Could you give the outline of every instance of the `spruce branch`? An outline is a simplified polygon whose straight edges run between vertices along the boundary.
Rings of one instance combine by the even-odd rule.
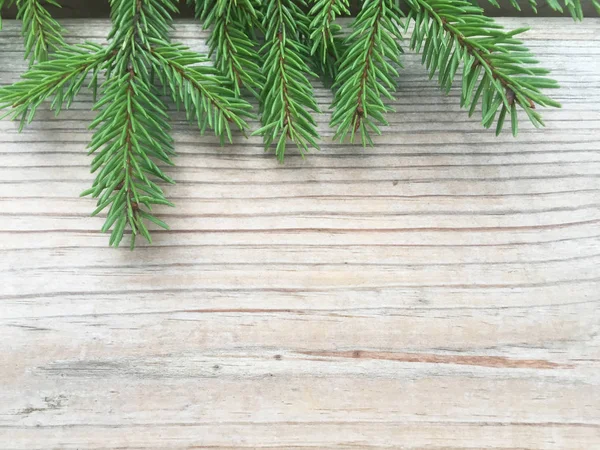
[[[307,76],[317,76],[310,69],[306,61],[309,54],[309,48],[301,41],[308,31],[305,27],[308,18],[296,3],[306,7],[303,1],[283,0],[268,0],[264,16],[264,26],[266,30],[265,42],[262,51],[265,57],[263,68],[266,79],[261,95],[262,127],[253,133],[264,136],[265,149],[268,149],[273,142],[277,140],[276,155],[281,162],[284,158],[287,139],[295,143],[302,154],[309,151],[309,146],[319,149],[317,141],[319,137],[316,127],[316,123],[309,110],[319,112],[312,88]]]
[[[147,58],[146,52],[150,47],[150,39],[157,39],[165,42],[169,42],[169,32],[172,21],[172,14],[177,12],[175,5],[175,0],[110,0],[112,28],[108,35],[109,45],[109,52],[114,55],[107,67],[107,78],[114,72],[118,75],[128,72],[131,63],[137,63],[138,58]]]
[[[543,126],[542,118],[535,109],[535,105],[557,107],[561,105],[543,94],[542,89],[559,87],[555,81],[545,77],[550,71],[534,66],[537,62],[531,53],[516,36],[527,29],[506,31],[492,19],[483,15],[482,10],[466,0],[408,0],[411,10],[409,16],[415,23],[410,47],[417,51],[423,51],[423,62],[429,70],[430,78],[437,72],[442,90],[449,91],[459,67],[462,63],[462,87],[461,106],[469,107],[469,115],[473,114],[481,98],[482,122],[486,128],[492,125],[499,111],[496,133],[501,132],[506,116],[510,113],[513,134],[517,135],[517,106],[523,110],[536,127]]]
[[[97,78],[97,73],[106,59],[106,52],[100,45],[88,43],[74,46],[67,46],[56,52],[54,59],[37,64],[21,76],[22,80],[13,84],[0,88],[0,109],[8,109],[0,118],[8,117],[12,120],[20,120],[20,131],[27,124],[31,122],[40,104],[46,100],[52,98],[51,109],[55,111],[57,115],[65,105],[68,109],[77,94],[78,94],[90,72],[94,73],[92,84]]]
[[[42,0],[17,0],[17,19],[22,20],[22,34],[24,38],[25,46],[25,59],[29,59],[31,65],[37,61],[45,61],[49,58],[49,53],[58,49],[65,45],[62,35],[64,31],[60,25],[50,14],[42,3]],[[55,0],[45,0],[44,3],[57,7],[61,7]]]
[[[91,125],[96,131],[90,145],[90,153],[96,153],[91,169],[98,172],[93,186],[82,194],[99,198],[94,215],[108,208],[107,218],[102,230],[106,232],[112,229],[110,244],[118,246],[127,227],[132,231],[132,248],[138,234],[151,241],[146,222],[152,222],[166,229],[167,225],[151,213],[153,205],[171,205],[156,181],[174,182],[162,170],[157,163],[172,165],[171,157],[174,153],[166,106],[157,95],[157,90],[152,81],[152,73],[156,73],[163,86],[179,101],[184,104],[190,115],[194,110],[202,133],[209,125],[223,140],[225,135],[231,139],[230,121],[243,128],[246,124],[242,118],[250,107],[245,101],[236,99],[231,89],[221,85],[223,80],[213,68],[198,65],[209,61],[182,46],[168,42],[168,25],[174,4],[165,0],[137,0],[133,3],[125,0],[113,0],[113,20],[118,30],[110,34],[113,40],[107,49],[111,56],[106,65],[108,78],[103,87],[101,100],[94,107],[102,111]]]
[[[167,40],[169,39],[169,33],[173,20],[172,15],[178,12],[176,5],[177,0],[109,0],[111,8],[111,19],[113,25],[107,39],[115,45],[118,44],[125,47],[135,41],[147,47],[149,38]]]
[[[317,71],[329,81],[336,80],[338,64],[341,56],[345,53],[347,46],[341,34],[342,29],[340,25],[335,23],[336,16],[345,15],[350,15],[348,0],[313,0],[313,5],[309,13],[312,18],[310,26],[311,54],[315,59]]]
[[[350,133],[350,142],[354,141],[355,134],[359,132],[363,146],[373,144],[370,133],[382,134],[377,124],[387,125],[384,114],[394,110],[384,103],[384,98],[394,100],[392,93],[396,90],[396,79],[399,75],[395,67],[401,67],[399,56],[403,52],[398,42],[402,39],[399,29],[402,14],[394,0],[366,0],[356,19],[352,23],[352,33],[345,39],[349,47],[342,57],[336,82],[334,86],[335,92],[332,116],[330,126],[338,128],[333,138],[342,140]]]
[[[127,227],[132,231],[131,246],[134,247],[136,235],[140,234],[151,243],[151,238],[144,219],[167,229],[167,225],[152,214],[152,205],[159,204],[173,206],[166,198],[162,190],[153,179],[157,179],[168,182],[173,182],[159,167],[154,160],[173,165],[169,155],[174,154],[172,140],[169,133],[168,117],[164,103],[153,94],[152,90],[142,77],[138,76],[133,68],[119,78],[113,77],[103,85],[102,99],[93,108],[102,110],[90,127],[96,129],[91,141],[89,154],[96,153],[92,163],[92,172],[98,172],[92,187],[81,194],[98,198],[97,208],[91,215],[95,215],[108,208],[107,218],[102,228],[103,233],[112,229],[109,245],[118,246]]]
[[[155,65],[155,71],[162,85],[169,88],[175,102],[184,106],[189,120],[195,119],[203,135],[207,127],[212,128],[223,144],[226,136],[230,143],[232,141],[231,124],[235,124],[242,131],[248,127],[246,119],[252,117],[250,104],[244,100],[238,98],[234,91],[228,86],[229,80],[221,75],[219,71],[213,67],[204,63],[211,61],[206,57],[202,56],[182,45],[176,44],[166,45],[159,41],[152,41],[157,45],[150,50],[151,56]]]
[[[552,10],[563,13],[567,10],[575,20],[583,20],[583,10],[581,0],[545,0],[545,2]],[[537,14],[538,0],[528,0],[528,3],[533,11]],[[510,0],[510,4],[518,11],[521,11],[521,7],[519,4],[518,0]],[[600,14],[600,2],[597,0],[591,0],[593,5]],[[500,8],[500,5],[497,0],[486,0],[491,4],[496,7]]]
[[[204,29],[212,29],[208,42],[210,56],[214,55],[216,60],[216,67],[232,81],[236,95],[240,96],[242,87],[246,88],[258,99],[264,80],[258,63],[260,59],[257,49],[259,45],[254,35],[249,31],[261,27],[260,8],[256,0],[214,0],[206,1],[200,0],[195,2],[196,6],[196,15],[203,23]]]
[[[107,69],[107,79],[102,87],[101,98],[93,108],[101,111],[89,127],[96,129],[90,145],[90,154],[96,153],[92,166],[92,172],[98,172],[91,188],[83,192],[81,196],[90,195],[98,199],[94,216],[109,207],[102,231],[107,232],[112,228],[109,244],[118,247],[127,228],[131,230],[131,249],[135,244],[136,237],[139,233],[151,243],[151,239],[144,219],[167,229],[167,225],[152,214],[152,205],[163,204],[172,206],[161,189],[151,178],[172,182],[162,171],[154,160],[172,165],[169,155],[173,154],[172,139],[168,133],[170,129],[165,104],[155,95],[148,67],[150,63],[147,51],[151,39],[168,37],[168,25],[171,19],[169,11],[175,8],[171,0],[111,0],[113,28],[110,34],[112,41],[107,51],[111,56],[105,65]]]
[[[36,110],[44,100],[52,99],[51,108],[58,113],[64,105],[68,108],[88,77],[95,99],[100,73],[104,72],[105,80],[100,89],[100,100],[93,105],[98,114],[90,127],[95,130],[89,146],[93,158],[91,171],[97,174],[93,186],[81,194],[98,198],[94,215],[109,209],[102,231],[111,231],[110,244],[118,247],[127,229],[131,230],[132,249],[138,234],[151,241],[148,229],[149,222],[167,229],[166,224],[152,213],[152,205],[171,205],[157,182],[174,182],[158,165],[171,165],[174,152],[167,109],[153,80],[155,74],[177,102],[184,105],[190,117],[195,116],[202,133],[208,127],[213,128],[223,142],[227,136],[231,142],[231,123],[243,129],[248,126],[245,119],[251,116],[249,104],[235,95],[229,80],[213,67],[206,65],[209,59],[168,40],[171,14],[176,11],[175,0],[111,0],[113,26],[108,46],[88,44],[62,47],[50,61],[35,64],[17,83],[0,88],[0,109],[7,109],[5,116],[21,121],[21,128],[32,120]]]

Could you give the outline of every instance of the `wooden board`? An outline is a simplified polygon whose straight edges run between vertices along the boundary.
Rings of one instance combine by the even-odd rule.
[[[0,121],[0,449],[255,449],[594,450],[600,445],[600,20],[574,25],[570,19],[531,20],[527,41],[563,86],[554,95],[565,107],[545,112],[547,129],[541,132],[523,124],[518,139],[483,130],[458,107],[458,91],[442,97],[435,83],[427,80],[416,56],[407,54],[391,126],[370,150],[325,140],[322,151],[303,159],[291,151],[284,166],[262,150],[260,138],[236,138],[236,144],[222,148],[175,116],[176,167],[169,172],[179,183],[166,191],[178,208],[160,210],[174,230],[155,233],[156,245],[135,250],[107,248],[107,237],[98,231],[104,219],[88,217],[95,202],[77,197],[92,181],[86,149],[91,98],[87,95],[57,119],[47,110],[21,135],[12,122]],[[16,23],[6,23],[2,36],[0,83],[12,82],[24,68]],[[103,39],[107,22],[65,22],[73,41]],[[173,37],[202,50],[201,34],[196,23],[180,22]],[[320,130],[330,138],[327,112],[319,116]],[[319,88],[319,100],[326,111],[331,97]],[[523,21],[504,19],[513,28]]]

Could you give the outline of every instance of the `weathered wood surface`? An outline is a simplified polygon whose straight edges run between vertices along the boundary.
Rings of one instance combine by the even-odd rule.
[[[371,149],[328,143],[304,161],[291,151],[283,167],[263,152],[258,137],[219,149],[212,137],[201,137],[176,116],[177,167],[169,171],[179,184],[167,189],[178,208],[162,211],[174,231],[154,234],[156,245],[135,250],[107,248],[107,236],[98,232],[103,218],[89,218],[94,201],[77,197],[91,182],[85,148],[89,138],[90,96],[56,119],[47,111],[21,135],[13,122],[0,121],[0,449],[255,449],[339,448],[436,450],[495,449],[594,450],[600,445],[600,20],[575,25],[569,20],[530,20],[528,42],[563,85],[556,95],[565,108],[546,112],[546,131],[522,125],[519,138],[496,137],[458,109],[458,92],[444,98],[425,77],[416,57],[408,54],[392,125]],[[13,81],[24,67],[15,25],[8,22],[2,36],[0,83]],[[106,22],[70,22],[75,40],[102,38]],[[197,25],[180,22],[174,37],[201,49]],[[330,136],[325,113],[320,118],[322,132]],[[330,100],[322,89],[319,100],[325,108]]]

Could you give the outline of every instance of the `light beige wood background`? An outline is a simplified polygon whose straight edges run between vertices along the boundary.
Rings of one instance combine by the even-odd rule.
[[[458,92],[444,98],[425,76],[415,56],[407,55],[391,126],[371,150],[325,141],[322,151],[303,160],[291,151],[284,166],[262,151],[260,138],[236,139],[236,145],[221,148],[176,117],[177,167],[169,171],[179,184],[166,189],[178,208],[161,211],[174,231],[154,234],[156,245],[135,250],[106,248],[108,237],[97,232],[104,219],[88,217],[94,201],[77,197],[91,182],[85,147],[89,139],[90,97],[86,95],[58,119],[46,111],[21,135],[10,121],[0,124],[0,449],[246,449],[595,450],[600,443],[600,20],[574,25],[570,19],[531,20],[527,41],[563,86],[555,95],[565,108],[546,112],[547,130],[537,131],[523,124],[518,140],[506,135],[496,138],[458,108]],[[8,22],[2,36],[0,83],[12,82],[25,67],[16,25]],[[73,40],[101,40],[108,24],[101,22],[66,22]],[[181,21],[174,37],[202,49],[197,25]],[[330,136],[326,113],[318,117],[323,135]],[[320,104],[326,109],[330,96],[319,89]],[[511,28],[524,22],[504,19]]]

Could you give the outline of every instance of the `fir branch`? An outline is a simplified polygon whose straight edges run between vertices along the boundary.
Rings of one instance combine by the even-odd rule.
[[[388,125],[384,114],[394,110],[383,102],[383,97],[393,101],[392,93],[396,90],[395,78],[399,75],[394,65],[401,67],[399,56],[403,51],[397,42],[402,39],[398,28],[401,22],[401,13],[394,0],[366,0],[360,12],[352,24],[353,32],[345,39],[349,47],[342,57],[338,76],[334,86],[336,90],[333,105],[334,110],[330,125],[337,128],[334,138],[342,140],[350,133],[350,141],[353,142],[356,133],[360,133],[362,145],[373,144],[370,132],[381,134],[378,124]]]
[[[93,108],[100,112],[91,125],[95,130],[90,146],[90,154],[96,154],[91,165],[96,178],[91,188],[81,194],[98,198],[96,213],[109,209],[102,231],[112,230],[110,244],[118,247],[127,228],[132,231],[131,246],[135,244],[136,236],[141,235],[150,241],[147,224],[151,222],[166,229],[166,224],[152,214],[152,205],[170,205],[157,181],[173,182],[157,164],[172,164],[171,157],[174,153],[166,106],[158,95],[158,89],[153,83],[153,70],[157,72],[165,88],[169,90],[178,103],[184,104],[190,116],[195,116],[202,131],[209,125],[224,140],[226,135],[231,140],[230,122],[244,129],[251,107],[246,101],[239,99],[228,85],[229,81],[214,68],[205,66],[208,59],[180,45],[172,45],[167,41],[171,12],[175,11],[174,0],[111,0],[113,27],[108,46],[103,47],[93,44],[66,47],[56,53],[55,59],[37,64],[24,76],[22,81],[0,89],[0,108],[8,110],[5,115],[21,121],[21,127],[32,119],[38,106],[46,99],[53,98],[51,108],[58,113],[65,103],[68,107],[90,73],[92,77],[90,83],[95,95],[100,71],[106,71],[106,80],[102,86],[100,99]]]
[[[308,47],[307,48],[307,61],[310,54],[310,49],[311,41],[310,37],[311,33],[311,25],[312,19],[310,13],[310,7],[309,3],[313,0],[300,0],[291,2],[295,6],[294,11],[294,17],[296,30],[299,42]],[[268,3],[262,7],[264,12],[268,7]]]
[[[416,22],[410,47],[418,51],[423,50],[423,62],[429,70],[430,78],[438,70],[440,83],[445,92],[449,91],[460,64],[463,64],[461,106],[469,107],[471,116],[481,98],[482,122],[486,128],[492,125],[499,110],[497,133],[501,131],[506,116],[510,111],[513,135],[517,135],[517,106],[521,107],[535,126],[544,126],[541,118],[534,105],[560,107],[560,105],[543,94],[542,89],[559,87],[555,81],[544,77],[549,71],[532,66],[537,63],[530,52],[515,36],[527,30],[521,29],[507,32],[492,19],[482,15],[482,9],[474,6],[468,0],[408,0],[412,9],[409,17]]]
[[[552,10],[563,13],[567,10],[575,20],[583,20],[583,10],[581,0],[545,0],[545,2]],[[537,12],[538,4],[538,0],[528,0],[529,5],[536,14]],[[522,11],[518,0],[510,0],[510,4],[518,11]],[[591,0],[592,3],[596,10],[600,13],[600,0]],[[491,4],[496,7],[500,8],[500,5],[497,0],[486,0]]]
[[[276,154],[279,160],[283,162],[287,139],[295,143],[303,154],[309,150],[309,146],[319,149],[316,139],[319,137],[316,127],[316,122],[308,110],[319,111],[312,88],[307,76],[316,76],[309,68],[306,61],[309,50],[301,41],[304,28],[299,25],[306,22],[306,16],[296,3],[303,5],[305,3],[288,0],[268,0],[264,16],[264,25],[266,30],[265,43],[262,51],[265,56],[263,70],[266,76],[266,81],[261,95],[262,127],[253,133],[263,135],[266,150],[277,139]]]
[[[17,19],[22,20],[22,33],[25,43],[25,59],[29,59],[31,65],[37,61],[43,62],[47,60],[50,52],[55,51],[65,45],[62,35],[63,29],[42,4],[42,0],[17,0],[17,9],[18,7]],[[57,7],[61,7],[55,0],[45,0],[45,3]]]
[[[149,38],[156,39],[168,40],[170,28],[173,21],[172,14],[179,12],[176,6],[177,0],[109,0],[111,8],[111,19],[113,26],[107,38],[114,43],[123,46],[125,42],[129,42],[128,46],[134,40],[147,47]]]
[[[178,12],[173,0],[110,0],[111,10],[111,20],[114,24],[108,36],[110,42],[109,51],[113,56],[112,61],[107,68],[107,78],[113,71],[119,75],[128,71],[130,63],[138,61],[138,57],[147,57],[146,52],[151,46],[150,39],[168,42],[169,38],[169,32],[172,21],[172,14]]]
[[[90,153],[97,153],[92,163],[92,172],[98,172],[93,186],[81,194],[98,198],[97,208],[93,214],[109,209],[102,231],[106,232],[112,229],[109,245],[118,246],[127,227],[132,231],[131,248],[135,245],[136,236],[140,234],[151,242],[144,219],[167,229],[167,225],[151,213],[152,205],[161,204],[172,205],[152,177],[172,183],[154,161],[154,159],[172,165],[169,155],[173,154],[172,139],[169,135],[168,115],[164,103],[155,95],[149,68],[151,63],[149,54],[150,40],[167,37],[170,14],[175,8],[171,0],[111,0],[113,28],[109,36],[113,39],[107,50],[111,56],[105,65],[107,70],[107,80],[103,85],[102,96],[93,109],[102,109],[90,127],[96,129],[90,145]]]
[[[169,134],[168,117],[164,103],[153,94],[148,84],[131,69],[120,78],[114,77],[107,81],[104,87],[101,100],[93,107],[102,111],[89,127],[97,128],[91,141],[89,154],[97,153],[92,162],[92,172],[98,172],[92,187],[81,194],[98,198],[97,208],[91,215],[95,215],[108,208],[107,218],[102,228],[103,233],[113,229],[109,244],[118,246],[127,227],[132,231],[131,246],[134,247],[136,235],[140,234],[151,243],[151,238],[144,219],[168,229],[167,225],[152,214],[152,205],[159,204],[173,206],[166,198],[161,188],[154,182],[153,178],[173,183],[156,164],[153,159],[172,165],[170,155],[174,154],[172,140]]]
[[[12,120],[20,120],[20,131],[28,123],[32,121],[37,110],[41,103],[48,99],[52,98],[51,108],[58,114],[65,104],[68,109],[91,71],[95,73],[92,82],[96,79],[98,70],[106,59],[106,53],[102,47],[95,44],[89,43],[75,46],[67,46],[55,53],[55,58],[49,61],[38,63],[22,76],[22,81],[0,88],[0,109],[9,109],[1,117],[8,117]]]
[[[214,55],[216,59],[216,67],[230,79],[233,83],[234,90],[237,96],[241,96],[241,88],[246,87],[257,99],[264,83],[262,74],[258,64],[260,60],[257,49],[258,43],[254,36],[248,33],[250,29],[261,28],[259,10],[256,0],[211,0],[211,1],[196,1],[196,14],[202,22],[205,29],[212,29],[208,43],[210,56]]]
[[[317,71],[329,80],[335,80],[337,73],[338,62],[341,56],[346,51],[347,46],[341,34],[342,29],[340,25],[335,23],[336,17],[342,15],[350,15],[348,0],[313,0],[314,4],[309,13],[313,20],[310,25],[311,53],[316,59]]]
[[[252,106],[244,100],[238,98],[232,89],[227,86],[228,80],[219,73],[215,68],[205,64],[210,61],[207,57],[202,56],[182,45],[176,44],[166,45],[160,41],[152,41],[156,46],[152,48],[150,52],[155,66],[155,70],[160,80],[162,85],[169,88],[174,100],[179,104],[183,104],[188,114],[188,120],[195,118],[203,135],[207,127],[214,129],[216,135],[220,137],[222,144],[226,138],[232,142],[231,126],[232,122],[243,131],[248,127],[246,119],[252,116],[250,112]]]

